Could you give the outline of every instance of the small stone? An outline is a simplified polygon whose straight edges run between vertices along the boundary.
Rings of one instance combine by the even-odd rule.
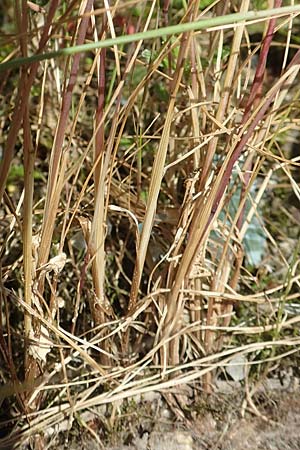
[[[151,450],[193,450],[193,439],[188,432],[174,431],[176,432],[167,432],[163,433],[159,432],[152,432],[149,439],[149,446]]]

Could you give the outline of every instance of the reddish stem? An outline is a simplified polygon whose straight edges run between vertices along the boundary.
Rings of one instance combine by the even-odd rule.
[[[245,109],[244,116],[242,122],[242,124],[246,123],[251,113],[251,109],[253,105],[256,106],[259,102],[261,97],[264,74],[266,69],[266,64],[269,51],[272,40],[274,35],[275,29],[276,19],[272,18],[269,22],[267,31],[266,36],[263,41],[258,63],[256,70],[255,76],[249,96]],[[280,7],[283,0],[275,0],[274,8]]]

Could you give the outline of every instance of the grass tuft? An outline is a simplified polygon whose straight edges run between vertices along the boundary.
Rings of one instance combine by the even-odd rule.
[[[299,5],[282,6],[282,1],[274,0],[272,9],[255,10],[255,2],[206,2],[205,9],[199,0],[168,2],[146,1],[84,2],[60,2],[52,0],[41,6],[19,0],[15,9],[0,10],[2,19],[0,72],[1,124],[0,196],[2,200],[0,238],[1,269],[0,300],[0,335],[2,427],[4,431],[0,446],[18,445],[38,434],[46,437],[48,429],[87,408],[112,404],[111,417],[101,419],[107,435],[113,430],[117,412],[115,403],[139,394],[187,383],[211,393],[216,380],[231,373],[225,367],[244,360],[245,397],[252,409],[256,409],[251,398],[260,380],[274,375],[274,367],[286,358],[296,361],[299,344],[299,173],[299,91],[297,87],[300,66]],[[77,419],[98,440],[92,428]]]

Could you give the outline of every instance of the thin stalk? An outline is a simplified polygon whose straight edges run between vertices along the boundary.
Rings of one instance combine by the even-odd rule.
[[[225,114],[229,105],[229,100],[232,94],[232,86],[237,67],[239,52],[244,31],[244,26],[241,26],[235,31],[231,49],[231,52],[225,77],[224,84],[222,88],[222,93],[217,112],[216,117],[217,122],[222,123]],[[206,182],[217,146],[219,139],[217,135],[209,143],[202,171],[200,189],[203,189]],[[250,0],[243,0],[241,7],[241,13],[245,13],[248,11]]]
[[[31,134],[29,118],[29,108],[27,107],[25,111],[25,115],[23,123],[24,131],[24,195],[23,231],[23,248],[24,270],[24,295],[25,301],[30,307],[32,302],[33,263],[32,246],[32,227],[33,205],[34,177],[34,171],[35,153],[31,139]],[[24,323],[25,339],[25,343],[27,342],[25,349],[25,373],[28,373],[29,366],[28,353],[28,340],[32,331],[32,323],[30,314],[25,312]]]
[[[78,73],[81,54],[76,54],[73,61],[69,81],[63,96],[59,122],[56,131],[51,157],[45,209],[41,237],[41,242],[39,250],[39,259],[38,263],[40,267],[47,262],[49,254],[54,227],[56,214],[58,207],[62,185],[61,186],[60,181],[63,177],[64,166],[63,147],[65,136],[65,131],[67,126],[72,99],[72,95]],[[89,17],[85,16],[79,26],[77,42],[82,43],[85,38],[89,23]],[[85,14],[89,12],[93,5],[92,0],[88,0],[85,10]],[[43,292],[43,277],[40,278],[39,285],[40,292]]]
[[[55,51],[42,54],[41,53],[28,57],[17,58],[13,60],[0,64],[0,72],[27,64],[44,60],[86,52],[101,48],[107,48],[116,45],[128,44],[142,40],[151,39],[189,32],[202,30],[211,31],[212,28],[229,25],[233,28],[239,25],[251,24],[272,17],[283,17],[287,15],[300,13],[300,5],[295,5],[259,11],[250,11],[246,13],[236,13],[218,17],[166,27],[161,28],[145,32],[141,32],[97,42],[69,47]]]
[[[128,309],[129,314],[134,308],[136,303],[144,265],[148,246],[151,234],[157,207],[157,203],[164,171],[164,167],[168,149],[170,136],[171,126],[173,119],[174,109],[176,102],[176,97],[182,77],[184,68],[184,62],[186,57],[189,41],[189,35],[184,34],[182,38],[180,53],[178,60],[178,65],[176,69],[171,88],[171,95],[160,144],[153,164],[152,176],[150,181],[149,192],[145,216],[143,224],[139,248],[136,260]]]
[[[23,85],[23,80],[20,78],[19,88],[12,119],[4,150],[4,157],[0,163],[0,203],[2,200],[10,167],[13,158],[14,150],[18,136],[19,131],[21,126],[25,108],[29,98],[30,92],[32,86],[39,66],[38,61],[31,65],[25,88]],[[46,19],[39,45],[38,53],[42,51],[50,37],[50,28],[57,8],[59,4],[59,0],[52,0],[49,9],[48,15]]]

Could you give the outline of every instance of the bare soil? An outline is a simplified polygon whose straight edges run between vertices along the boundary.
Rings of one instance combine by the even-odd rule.
[[[209,396],[199,395],[199,398],[190,398],[187,392],[172,393],[151,395],[145,400],[139,398],[129,402],[127,406],[116,420],[110,432],[104,439],[101,424],[92,419],[87,422],[89,426],[97,436],[97,440],[93,438],[89,430],[79,435],[75,433],[73,437],[60,434],[60,445],[57,441],[48,448],[77,450],[81,449],[88,450],[104,449],[115,450],[300,450],[300,391],[297,382],[294,390],[275,389],[271,391],[263,389],[253,396],[250,402],[245,402],[245,388],[231,389],[231,392],[214,394]]]

